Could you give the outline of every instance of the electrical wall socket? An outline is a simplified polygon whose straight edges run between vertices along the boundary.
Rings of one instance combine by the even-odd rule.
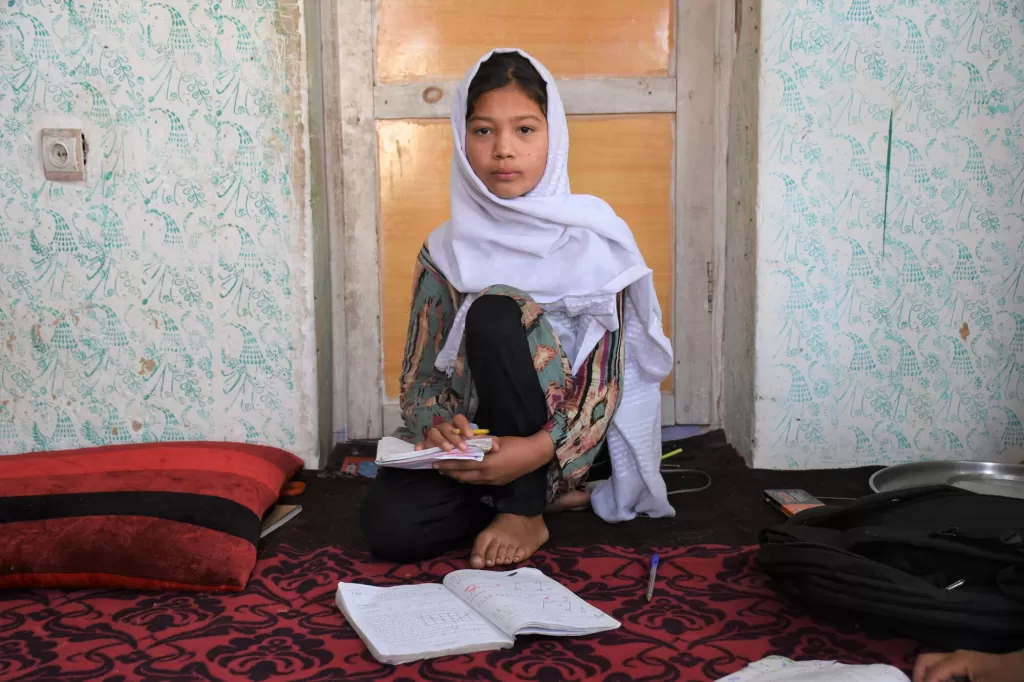
[[[64,129],[51,128],[41,130],[41,149],[44,173],[47,180],[56,181],[85,181],[85,153],[86,149],[84,137],[80,129]]]

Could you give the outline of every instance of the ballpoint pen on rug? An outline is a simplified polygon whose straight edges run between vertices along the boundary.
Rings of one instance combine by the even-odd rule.
[[[656,577],[657,570],[659,563],[659,557],[657,553],[655,553],[652,558],[650,566],[650,571],[648,585],[646,594],[646,598],[649,603],[652,600]]]

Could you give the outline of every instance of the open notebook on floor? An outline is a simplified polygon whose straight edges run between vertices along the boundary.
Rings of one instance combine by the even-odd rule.
[[[446,460],[460,460],[481,461],[485,454],[492,448],[492,440],[489,436],[465,440],[468,447],[466,451],[458,450],[446,451],[439,448],[432,448],[416,451],[414,445],[393,437],[385,437],[378,442],[376,456],[376,465],[385,467],[411,469],[430,469],[434,462]]]
[[[398,664],[436,657],[511,648],[517,635],[581,636],[618,628],[620,623],[581,599],[565,587],[532,567],[505,572],[462,570],[449,573],[440,584],[425,584],[384,588],[352,583],[339,583],[336,600],[338,606],[377,660],[386,664]]]

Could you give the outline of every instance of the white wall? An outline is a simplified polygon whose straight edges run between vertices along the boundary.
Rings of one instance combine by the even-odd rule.
[[[301,1],[196,3],[96,0],[61,3],[14,0],[0,18],[0,236],[0,453],[158,440],[225,439],[282,445],[315,466],[317,425],[309,197],[305,52]],[[38,148],[39,130],[51,126],[83,128],[89,146],[86,183],[64,184],[44,181]]]
[[[1021,2],[931,0],[909,3],[886,0],[763,0],[758,89],[755,381],[753,465],[783,468],[880,464],[940,458],[1018,461],[1024,456],[1024,289],[1020,285],[1024,264],[1024,6]]]

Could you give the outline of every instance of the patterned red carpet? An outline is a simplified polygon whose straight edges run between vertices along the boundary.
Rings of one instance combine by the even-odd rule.
[[[303,554],[283,546],[262,560],[246,591],[236,595],[145,594],[114,591],[36,591],[0,593],[0,681],[149,680],[172,681],[197,680],[527,680],[550,681],[593,679],[641,681],[714,680],[768,654],[859,663],[887,662],[909,670],[916,647],[906,640],[873,639],[849,629],[837,629],[811,618],[775,595],[753,563],[753,549],[700,546],[663,551],[656,597],[649,605],[644,598],[647,554],[615,547],[561,548],[544,552],[531,562],[622,622],[622,629],[589,638],[567,639],[520,638],[514,649],[390,668],[376,663],[332,603],[338,580],[362,580],[381,585],[435,581],[466,563],[441,560],[417,566],[396,567],[369,561],[360,553],[329,548]]]

